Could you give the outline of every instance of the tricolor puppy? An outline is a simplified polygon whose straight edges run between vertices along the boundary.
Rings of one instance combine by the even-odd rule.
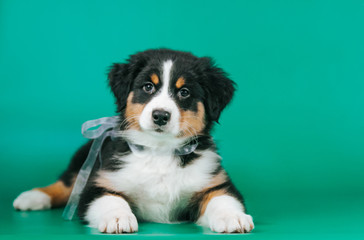
[[[223,70],[215,66],[210,58],[198,58],[189,53],[162,49],[145,51],[132,55],[124,64],[114,64],[108,76],[111,89],[116,98],[117,110],[120,115],[120,132],[122,137],[115,140],[106,139],[102,148],[102,166],[96,166],[81,196],[78,211],[80,218],[101,232],[114,233],[134,232],[138,230],[138,221],[150,221],[164,223],[187,221],[194,221],[201,225],[210,227],[214,232],[237,233],[250,232],[254,227],[252,217],[246,214],[242,197],[234,186],[223,168],[213,140],[210,135],[210,131],[222,111],[230,101],[234,92],[234,83],[228,78]],[[41,210],[65,205],[70,195],[76,176],[87,156],[92,142],[90,141],[78,150],[67,169],[61,176],[57,182],[47,187],[35,189],[21,193],[14,202],[14,208],[21,210]]]

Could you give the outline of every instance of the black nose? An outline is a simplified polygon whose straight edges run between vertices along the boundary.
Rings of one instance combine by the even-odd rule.
[[[170,118],[171,114],[169,112],[162,110],[154,110],[152,113],[152,118],[153,116],[154,123],[160,126],[166,125],[168,122]]]

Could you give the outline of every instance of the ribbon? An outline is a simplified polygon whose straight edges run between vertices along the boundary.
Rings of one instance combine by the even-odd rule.
[[[118,126],[119,116],[114,116],[112,117],[105,117],[93,120],[87,121],[83,123],[81,132],[83,136],[89,139],[94,139],[87,157],[79,172],[73,187],[72,191],[62,215],[65,220],[72,220],[80,200],[80,196],[88,180],[95,163],[97,156],[100,156],[100,165],[101,167],[101,148],[104,141],[107,137],[115,137],[116,133],[114,130],[116,126]],[[96,127],[99,126],[97,129],[90,130]]]

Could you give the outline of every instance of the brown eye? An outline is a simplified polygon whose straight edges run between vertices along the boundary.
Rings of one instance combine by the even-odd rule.
[[[143,86],[143,90],[147,93],[150,94],[154,93],[155,89],[154,85],[151,83],[147,83]]]
[[[186,88],[182,88],[178,93],[181,98],[186,98],[190,96],[190,93],[188,89]]]

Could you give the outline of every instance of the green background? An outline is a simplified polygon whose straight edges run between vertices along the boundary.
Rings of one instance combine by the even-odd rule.
[[[219,235],[192,224],[173,225],[144,223],[132,238],[190,237],[211,238],[268,239],[327,238],[364,239],[364,146],[364,1],[327,1],[321,0],[273,1],[109,1],[40,1],[0,0],[0,124],[1,128],[0,149],[1,166],[0,183],[0,238],[34,237],[82,239],[102,236],[75,221],[65,223],[61,218],[62,209],[40,212],[15,212],[12,208],[12,201],[20,192],[36,186],[43,186],[54,182],[66,166],[72,154],[85,140],[80,133],[80,126],[84,121],[115,114],[114,100],[106,84],[107,69],[114,62],[122,62],[130,54],[150,48],[165,47],[192,52],[198,56],[211,56],[238,84],[238,90],[232,103],[223,114],[219,125],[215,127],[214,136],[219,145],[224,165],[235,183],[245,196],[248,209],[255,219],[256,229],[249,235]]]

